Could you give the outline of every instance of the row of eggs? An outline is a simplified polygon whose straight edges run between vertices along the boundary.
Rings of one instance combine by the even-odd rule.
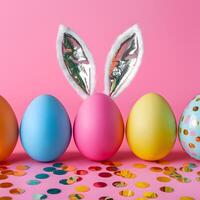
[[[61,156],[67,148],[70,142],[72,130],[70,119],[64,107],[58,99],[50,95],[42,95],[37,97],[30,103],[25,112],[20,125],[20,137],[22,145],[29,156],[38,161],[46,162],[55,160]],[[167,101],[160,95],[153,93],[148,93],[140,98],[135,104],[130,112],[126,126],[126,136],[129,146],[134,154],[142,159],[152,161],[162,159],[171,151],[176,139],[176,122],[175,117],[171,108]],[[91,96],[83,102],[75,119],[73,127],[73,134],[76,146],[82,154],[90,160],[99,161],[106,160],[112,157],[118,150],[123,140],[124,134],[124,125],[121,113],[117,106],[111,98],[103,94],[96,94]],[[179,139],[184,150],[192,157],[200,160],[200,130],[199,126],[200,116],[200,96],[196,96],[189,104],[184,111],[181,117],[179,125]],[[6,160],[13,150],[17,142],[18,134],[18,124],[14,112],[9,104],[4,98],[0,96],[0,161]]]

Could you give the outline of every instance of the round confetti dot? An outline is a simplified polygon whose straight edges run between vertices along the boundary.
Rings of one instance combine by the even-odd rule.
[[[95,187],[102,188],[107,186],[108,185],[104,182],[96,182],[93,184]]]
[[[196,168],[198,166],[194,163],[185,163],[184,162],[183,167]]]
[[[134,196],[134,192],[132,190],[126,189],[127,190],[123,190],[119,192],[120,195],[124,197],[129,197]]]
[[[194,179],[198,182],[200,182],[200,177],[197,177]]]
[[[162,172],[164,170],[162,168],[158,167],[152,167],[149,169],[153,172]]]
[[[191,168],[187,167],[180,167],[180,171],[185,172],[192,172],[193,170]]]
[[[0,174],[0,180],[4,180],[8,178],[8,176],[4,174]]]
[[[75,189],[77,192],[87,192],[91,189],[87,186],[83,185],[78,185],[80,186],[76,186]]]
[[[136,182],[135,185],[137,188],[147,188],[151,185],[149,183],[145,182]]]
[[[16,176],[23,176],[27,174],[27,172],[23,171],[13,171],[13,175]]]
[[[99,166],[90,166],[88,169],[91,171],[100,171],[102,168]]]
[[[80,175],[84,175],[88,174],[88,171],[84,170],[77,170],[76,169],[75,174]]]
[[[132,165],[134,166],[132,167],[140,169],[145,168],[146,168],[146,165],[141,163],[136,163]]]
[[[188,130],[184,129],[183,132],[184,135],[188,135]]]
[[[76,167],[74,166],[65,166],[65,165],[61,167],[63,170],[71,172],[69,171],[75,171],[76,169]]]
[[[136,198],[136,200],[148,200],[148,199],[143,197],[140,197]]]
[[[42,169],[46,172],[52,172],[57,169],[54,167],[46,167]]]
[[[122,170],[114,172],[115,175],[125,178],[135,178],[136,176],[137,175],[128,170]]]
[[[200,176],[200,171],[199,172],[198,170],[197,175]]]
[[[54,162],[53,167],[59,168],[63,166],[63,163],[55,163]]]
[[[188,196],[184,196],[180,197],[180,200],[196,200],[192,197]]]
[[[34,194],[33,196],[33,200],[40,200],[47,199],[47,195],[43,194]]]
[[[44,179],[49,178],[49,175],[47,174],[41,173],[43,174],[38,174],[34,177],[40,179]]]
[[[27,183],[29,185],[36,185],[40,184],[40,181],[38,180],[28,180]]]
[[[102,172],[98,174],[100,177],[104,178],[108,178],[112,176],[112,174],[108,172]]]
[[[115,187],[126,187],[127,185],[127,183],[122,181],[116,181],[111,184]]]
[[[24,189],[18,188],[14,188],[8,191],[11,192],[9,193],[16,195],[22,194],[26,191]]]
[[[154,192],[145,192],[144,191],[143,196],[149,199],[154,199],[158,197],[158,194]]]
[[[0,196],[0,200],[12,200],[12,197],[6,196],[2,196],[1,198]]]
[[[164,192],[169,193],[173,192],[175,190],[171,187],[167,186],[162,186],[164,187],[160,187],[160,191]]]
[[[55,170],[54,169],[53,174],[58,175],[63,175],[67,173],[67,171],[63,170]]]
[[[176,168],[172,166],[167,166],[169,167],[164,167],[164,170],[167,171],[173,172],[177,170]]]
[[[78,176],[72,176],[74,177],[70,177],[67,179],[63,179],[59,181],[59,183],[65,185],[69,185],[73,184],[82,180],[82,178]]]
[[[170,182],[172,180],[168,177],[162,176],[158,177],[157,176],[157,181],[162,182]]]
[[[110,166],[106,168],[106,170],[111,171],[118,171],[118,168],[115,166]]]
[[[15,169],[20,170],[28,170],[30,167],[26,165],[19,165],[15,167],[17,168]]]
[[[181,177],[183,176],[177,178],[175,179],[182,183],[190,183],[191,181],[192,180],[186,177]]]
[[[13,175],[13,172],[15,171],[11,170],[5,170],[1,171],[1,174],[8,175]]]
[[[9,182],[4,182],[0,184],[0,188],[8,188],[13,186],[13,184]]]
[[[69,200],[77,200],[85,198],[84,197],[84,195],[83,194],[75,193],[73,194],[71,194],[68,196]]]
[[[7,166],[5,166],[1,165],[0,167],[0,171],[3,171],[8,169]]]
[[[194,106],[193,109],[193,111],[198,111],[199,107],[198,106]]]
[[[49,194],[58,194],[62,191],[60,189],[56,188],[50,188],[52,189],[48,189],[47,192]]]
[[[115,200],[111,197],[105,196],[103,196],[98,199],[100,200]]]

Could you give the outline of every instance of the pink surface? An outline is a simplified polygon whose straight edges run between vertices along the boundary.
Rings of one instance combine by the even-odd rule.
[[[29,103],[34,97],[43,93],[49,93],[59,98],[63,103],[68,111],[73,122],[75,116],[82,101],[80,98],[67,82],[59,68],[56,56],[55,43],[59,24],[62,23],[79,33],[89,47],[93,54],[97,69],[97,80],[96,91],[103,91],[104,69],[107,54],[116,37],[134,23],[138,23],[142,31],[144,42],[144,55],[142,65],[139,72],[129,88],[117,98],[116,102],[122,112],[125,122],[132,106],[136,100],[144,94],[151,91],[157,92],[164,96],[170,103],[178,119],[185,106],[192,97],[199,93],[199,89],[200,81],[199,76],[200,28],[199,24],[200,20],[199,11],[200,3],[198,0],[190,1],[189,0],[181,1],[167,0],[169,1],[151,0],[147,1],[143,0],[105,1],[94,1],[90,0],[80,1],[30,1],[5,1],[0,3],[0,22],[1,26],[0,37],[0,93],[10,102],[16,113],[19,121],[21,120],[23,112]],[[188,159],[187,155],[180,149],[180,145],[177,143],[174,151],[181,152],[173,155],[173,161],[180,165],[179,155]],[[197,188],[195,184],[190,187],[181,185],[179,191],[182,192],[187,188],[189,193],[197,194]],[[77,152],[74,143],[72,141],[69,150]],[[23,151],[20,143],[18,143],[15,153]],[[124,141],[121,151],[128,149],[126,141]],[[134,162],[135,158],[131,156],[130,163]],[[33,167],[38,168],[39,164],[34,163]],[[129,153],[123,156],[129,158]],[[79,163],[78,159],[73,162]]]

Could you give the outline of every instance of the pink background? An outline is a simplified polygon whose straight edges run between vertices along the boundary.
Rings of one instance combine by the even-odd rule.
[[[14,109],[20,122],[24,111],[31,100],[38,95],[45,93],[49,93],[59,98],[67,109],[72,121],[73,121],[82,100],[66,81],[58,65],[56,54],[56,38],[59,24],[61,23],[70,27],[82,36],[93,55],[97,69],[97,80],[96,91],[101,92],[104,88],[103,84],[105,60],[108,52],[112,44],[118,35],[132,25],[138,23],[142,31],[144,42],[144,55],[142,65],[139,72],[131,85],[116,101],[123,115],[125,122],[132,106],[137,99],[146,93],[152,91],[162,94],[170,103],[178,119],[181,113],[189,100],[199,92],[200,78],[199,79],[200,67],[200,28],[199,24],[200,14],[199,10],[200,4],[198,0],[194,1],[189,0],[182,1],[138,0],[108,1],[104,0],[98,1],[89,0],[81,1],[41,1],[37,0],[31,1],[1,1],[0,6],[0,94],[8,100]],[[19,142],[15,151],[21,151],[22,148]],[[70,145],[70,149],[75,149],[73,141]],[[125,140],[122,148],[127,149],[126,141]]]

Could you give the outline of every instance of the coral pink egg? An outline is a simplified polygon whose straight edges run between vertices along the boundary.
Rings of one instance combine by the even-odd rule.
[[[87,100],[83,102],[76,117],[74,124],[74,137],[76,145],[79,150],[83,155],[91,160],[99,161],[108,159],[116,153],[120,146],[123,140],[124,132],[124,126],[122,116],[117,106],[114,102],[109,96],[102,94],[95,94],[87,99]]]

